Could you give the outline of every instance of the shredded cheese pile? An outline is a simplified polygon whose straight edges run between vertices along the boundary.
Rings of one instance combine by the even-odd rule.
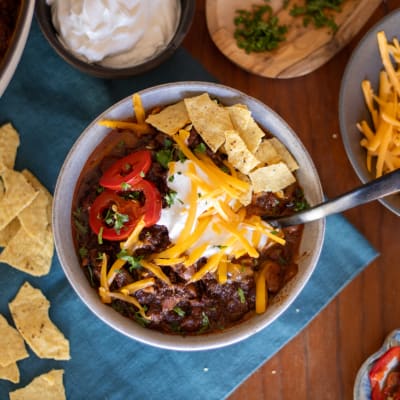
[[[200,269],[190,277],[188,284],[202,279],[207,273],[215,273],[220,284],[227,283],[229,272],[242,267],[232,261],[247,254],[255,259],[259,257],[258,247],[261,243],[286,245],[282,231],[274,229],[258,216],[248,216],[240,201],[251,190],[250,183],[240,178],[236,170],[229,163],[225,163],[230,173],[226,173],[221,169],[204,153],[193,153],[186,143],[190,132],[182,128],[178,133],[171,136],[187,159],[187,169],[185,173],[191,182],[189,201],[186,208],[186,220],[178,238],[164,251],[148,256],[140,261],[142,267],[167,284],[172,285],[161,267],[182,264],[187,268],[197,262],[213,244],[208,242],[198,244],[199,239],[210,225],[216,233],[223,231],[228,234],[224,243],[217,248]],[[125,286],[115,291],[111,291],[110,287],[118,271],[125,266],[126,261],[118,258],[109,268],[107,255],[103,253],[99,294],[103,303],[111,303],[113,299],[123,300],[137,307],[142,317],[147,318],[144,308],[140,304],[131,294],[155,284],[154,278],[146,278]],[[103,120],[102,124],[114,128],[127,128],[127,124],[132,124],[131,129],[138,129],[140,134],[147,131],[142,104],[138,95],[134,95],[133,102],[137,123]],[[268,297],[266,288],[265,267],[256,274],[256,313],[264,313],[267,307]],[[121,247],[131,255],[141,246],[139,235],[145,225],[142,219]],[[198,201],[200,191],[202,199],[206,198],[210,207],[198,214]],[[199,177],[198,170],[208,177],[207,181]],[[174,165],[172,161],[169,166],[171,174]]]
[[[372,121],[372,127],[364,120],[358,123],[357,127],[364,136],[360,143],[367,151],[367,158],[366,160],[368,171],[373,172],[373,160],[376,160],[375,171],[374,171],[377,178],[400,167],[400,107],[399,103],[400,97],[400,71],[399,67],[400,59],[400,46],[397,38],[393,38],[392,43],[389,43],[384,32],[380,31],[377,35],[378,46],[384,69],[380,72],[379,79],[379,87],[378,94],[374,93],[369,80],[362,81],[362,89],[366,104],[370,113]]]

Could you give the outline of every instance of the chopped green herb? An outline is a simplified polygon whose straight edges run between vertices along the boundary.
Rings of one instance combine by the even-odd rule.
[[[141,263],[140,263],[143,258],[143,256],[133,256],[128,253],[126,249],[122,249],[117,255],[117,258],[125,261],[128,262],[129,266],[129,271],[132,272],[133,270],[141,267]]]
[[[206,151],[206,145],[202,142],[200,143],[196,146],[194,150],[195,150],[195,152],[201,153],[205,153]]]
[[[143,171],[141,171],[139,175],[140,175],[140,177],[144,178],[145,176],[145,172]]]
[[[169,182],[173,182],[174,180],[174,175],[170,175],[172,176],[169,176],[168,180]]]
[[[303,198],[295,202],[294,209],[294,211],[298,212],[299,211],[305,210],[305,209],[309,208],[309,205],[307,201]]]
[[[235,29],[234,36],[236,40],[238,47],[244,49],[246,53],[270,51],[276,49],[281,41],[286,40],[287,26],[285,25],[280,25],[277,16],[273,15],[273,10],[269,4],[263,5],[253,5],[251,11],[243,10],[236,10],[237,15],[234,19]],[[269,0],[263,0],[268,4]]]
[[[87,267],[87,273],[88,271],[90,285],[93,287],[95,286],[94,277],[93,271],[91,266],[89,264]]]
[[[79,248],[79,254],[81,258],[83,258],[87,256],[88,255],[88,251],[87,248],[83,247]]]
[[[171,148],[173,143],[170,139],[166,138],[164,141],[164,146],[166,149]]]
[[[241,303],[244,304],[246,302],[245,295],[243,289],[239,287],[237,290],[238,295]]]
[[[127,214],[123,214],[116,211],[111,208],[112,209],[108,209],[106,216],[104,220],[106,224],[113,227],[117,234],[119,234],[125,223],[129,222],[129,217]]]
[[[135,315],[135,321],[140,325],[143,327],[147,327],[145,326],[148,325],[150,321],[142,316],[139,312],[136,312]]]
[[[104,187],[100,186],[99,185],[96,189],[96,193],[100,194],[101,193],[105,190]]]
[[[98,244],[103,244],[103,240],[102,236],[103,232],[103,227],[101,227],[99,231],[97,236],[98,240]]]
[[[181,163],[185,162],[187,158],[186,157],[183,152],[179,149],[177,153],[178,158]]]
[[[173,161],[173,150],[169,149],[163,149],[156,152],[156,159],[159,164],[166,169],[168,169],[168,163],[172,161]]]
[[[166,193],[164,197],[167,203],[168,207],[170,207],[176,202],[174,201],[178,201],[182,204],[183,204],[182,200],[181,200],[177,197],[178,193],[176,191],[172,190],[171,190],[167,193]]]
[[[131,185],[129,183],[123,182],[122,184],[121,182],[121,187],[122,191],[129,191],[131,189]]]
[[[210,324],[209,319],[206,313],[203,310],[202,315],[202,327],[200,329],[199,333],[201,333],[207,330],[208,329]]]
[[[306,0],[305,5],[303,6],[294,5],[289,14],[295,17],[299,16],[303,16],[303,25],[307,26],[312,22],[316,28],[320,28],[326,26],[330,28],[333,32],[337,31],[338,27],[334,19],[334,16],[329,14],[329,10],[331,11],[340,12],[342,4],[344,0]]]
[[[179,307],[177,306],[176,305],[173,309],[174,312],[181,317],[184,317],[186,313],[184,313],[186,312]]]
[[[75,227],[80,234],[84,235],[86,234],[88,230],[86,226],[85,226],[76,218],[74,218],[74,223]]]

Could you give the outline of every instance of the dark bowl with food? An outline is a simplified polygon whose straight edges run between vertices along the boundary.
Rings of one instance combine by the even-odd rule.
[[[282,230],[271,227],[263,220],[263,216],[287,214],[322,201],[323,196],[318,174],[308,153],[296,135],[280,117],[265,105],[241,92],[219,84],[198,82],[183,82],[161,85],[144,90],[119,102],[104,112],[85,129],[70,151],[59,174],[54,195],[53,222],[56,249],[66,276],[81,299],[98,317],[118,331],[138,341],[162,348],[178,350],[201,350],[222,347],[245,339],[271,324],[296,298],[310,277],[318,261],[324,237],[325,219]]]
[[[37,20],[45,37],[56,52],[68,63],[82,72],[101,78],[111,79],[132,77],[146,72],[155,68],[172,56],[182,42],[189,30],[193,19],[195,8],[195,0],[170,0],[157,3],[143,1],[133,5],[131,11],[122,5],[118,6],[119,2],[99,5],[100,9],[86,10],[75,7],[72,13],[69,2],[37,0],[35,10]],[[103,15],[107,15],[107,23],[103,19]]]
[[[0,0],[0,7],[1,11],[0,16],[0,96],[2,96],[13,76],[22,55],[29,34],[35,4],[34,0]]]

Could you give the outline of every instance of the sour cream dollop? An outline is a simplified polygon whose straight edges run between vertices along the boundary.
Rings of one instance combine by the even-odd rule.
[[[179,23],[181,10],[179,0],[47,0],[47,4],[51,6],[53,24],[59,35],[60,42],[79,58],[90,63],[98,63],[104,66],[116,68],[123,68],[139,64],[153,57],[164,49],[172,39]]]

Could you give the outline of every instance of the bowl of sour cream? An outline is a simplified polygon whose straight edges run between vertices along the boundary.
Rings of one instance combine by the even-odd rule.
[[[195,7],[195,0],[116,0],[105,2],[101,2],[90,0],[37,0],[36,5],[36,15],[43,34],[57,53],[66,61],[81,71],[102,78],[125,78],[143,73],[156,67],[169,58],[180,45],[189,29],[193,18]]]

